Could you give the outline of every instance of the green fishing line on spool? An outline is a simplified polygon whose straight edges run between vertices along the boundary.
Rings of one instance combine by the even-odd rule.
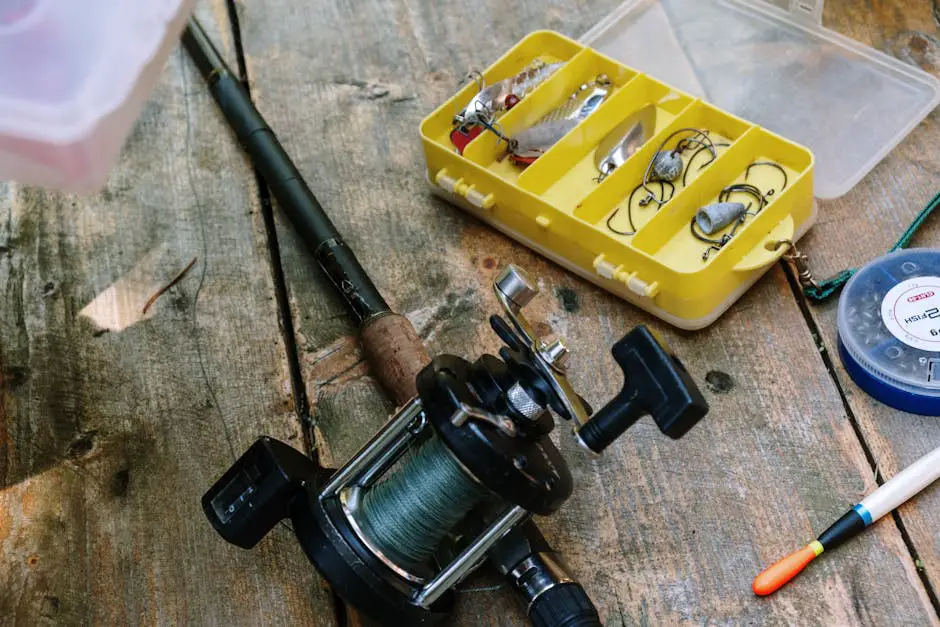
[[[357,517],[362,531],[383,554],[399,566],[408,568],[426,562],[432,555],[443,538],[488,492],[467,475],[441,441],[434,437],[429,440],[389,478],[370,489],[364,496]]]

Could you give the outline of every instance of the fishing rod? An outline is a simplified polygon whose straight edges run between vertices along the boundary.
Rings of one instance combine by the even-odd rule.
[[[359,327],[361,344],[371,368],[388,393],[399,403],[405,402],[399,390],[412,391],[415,376],[430,359],[411,323],[403,316],[393,312],[351,249],[345,242],[272,130],[252,102],[249,94],[238,78],[233,75],[197,20],[191,17],[182,37],[182,43],[206,81],[212,95],[233,131],[280,207],[328,279],[343,299],[348,311]]]
[[[408,318],[392,311],[351,250],[346,244],[271,129],[252,102],[250,96],[238,78],[234,76],[197,20],[191,17],[182,38],[183,45],[207,82],[211,93],[232,129],[277,201],[332,284],[342,296],[351,315],[360,326],[360,344],[372,372],[397,406],[401,407],[417,396],[416,377],[432,360]],[[563,567],[563,562],[532,521],[528,521],[510,531],[489,553],[489,559],[524,599],[528,614],[537,627],[592,627],[601,625],[597,611],[583,587]]]

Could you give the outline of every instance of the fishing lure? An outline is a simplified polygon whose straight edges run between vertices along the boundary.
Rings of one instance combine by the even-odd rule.
[[[595,152],[595,164],[600,174],[595,178],[595,182],[600,183],[616,169],[622,165],[640,149],[653,135],[656,121],[656,105],[647,105],[630,116],[619,125],[600,142]]]
[[[565,103],[546,114],[532,126],[518,133],[511,138],[501,137],[507,140],[507,154],[513,163],[524,166],[531,164],[601,105],[610,94],[611,82],[607,76],[601,74],[592,83],[582,85]]]
[[[546,63],[542,61],[537,61],[517,74],[488,86],[480,72],[471,72],[470,77],[477,83],[479,91],[470,101],[453,119],[455,127],[450,136],[452,142],[461,154],[467,145],[486,128],[491,128],[497,116],[509,110],[557,71],[564,63]]]

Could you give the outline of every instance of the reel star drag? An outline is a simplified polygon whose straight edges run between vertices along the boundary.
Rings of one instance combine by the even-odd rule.
[[[435,624],[445,619],[453,608],[456,585],[488,558],[529,601],[528,613],[535,625],[598,625],[597,614],[586,599],[571,594],[570,580],[551,555],[543,555],[538,543],[513,542],[533,514],[545,516],[555,513],[573,493],[573,481],[566,461],[548,436],[554,427],[553,412],[574,423],[575,438],[592,453],[600,453],[642,416],[651,414],[662,432],[679,439],[709,411],[704,398],[680,362],[644,327],[635,328],[614,346],[613,355],[625,374],[624,390],[594,415],[566,378],[568,350],[561,340],[546,344],[536,337],[521,310],[538,292],[527,273],[510,265],[498,276],[494,287],[507,319],[493,315],[491,325],[506,345],[496,356],[484,355],[473,363],[452,355],[440,355],[417,375],[418,396],[400,410],[342,469],[324,478],[313,461],[291,447],[266,437],[257,441],[203,497],[203,509],[217,531],[232,544],[251,549],[282,519],[288,518],[305,553],[342,599],[386,625]]]

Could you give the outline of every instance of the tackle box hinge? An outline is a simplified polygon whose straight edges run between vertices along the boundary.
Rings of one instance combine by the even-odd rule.
[[[455,178],[449,175],[446,168],[443,168],[435,175],[434,180],[437,185],[449,193],[463,197],[471,204],[478,208],[486,210],[492,208],[495,203],[495,196],[491,193],[485,193],[477,189],[475,184],[467,184],[463,178]]]
[[[627,286],[630,290],[639,296],[647,298],[653,298],[660,292],[660,286],[659,282],[654,282],[650,283],[640,278],[637,272],[630,272],[624,269],[623,265],[615,265],[605,259],[603,254],[596,257],[593,263],[594,269],[601,277],[622,283]]]

